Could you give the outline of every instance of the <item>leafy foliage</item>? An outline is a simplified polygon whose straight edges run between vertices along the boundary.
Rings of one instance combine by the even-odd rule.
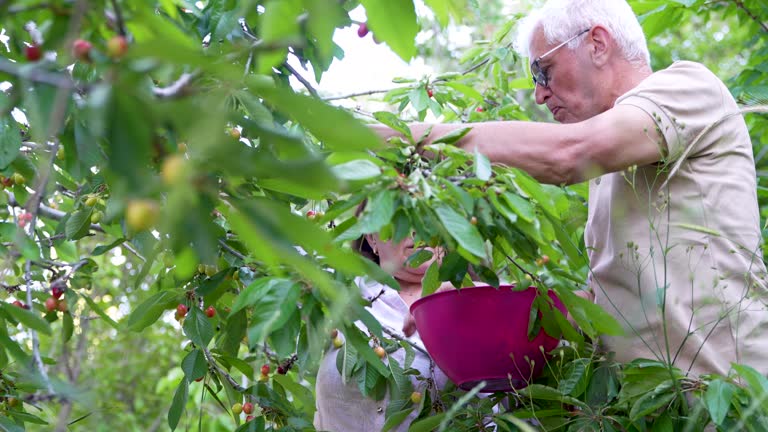
[[[591,341],[620,327],[607,313],[575,295],[589,271],[582,241],[586,188],[543,186],[519,170],[493,165],[481,154],[471,154],[452,146],[471,126],[424,146],[402,121],[433,116],[460,122],[538,118],[517,93],[531,88],[523,64],[508,43],[515,20],[506,20],[488,40],[464,52],[459,70],[417,80],[398,80],[399,87],[383,96],[397,111],[372,113],[373,118],[405,134],[405,138],[385,145],[355,115],[322,101],[310,85],[299,93],[289,80],[303,76],[286,61],[292,56],[318,80],[343,50],[332,41],[334,30],[353,25],[348,13],[362,2],[374,36],[407,60],[420,49],[413,43],[421,22],[412,0],[350,0],[190,1],[129,2],[98,0],[42,3],[22,1],[0,3],[8,50],[0,61],[0,80],[8,82],[0,96],[0,174],[4,189],[0,228],[4,301],[0,306],[0,428],[10,431],[81,427],[90,430],[153,430],[166,423],[171,429],[240,430],[312,430],[314,374],[333,327],[347,335],[336,364],[345,382],[354,382],[365,396],[380,400],[388,391],[387,427],[395,427],[414,411],[418,415],[410,430],[477,430],[493,422],[502,430],[566,427],[570,430],[698,430],[711,420],[721,430],[765,430],[767,381],[748,366],[734,366],[734,376],[692,380],[665,364],[640,360],[624,366],[593,354]],[[361,305],[354,279],[363,275],[396,286],[389,274],[350,250],[349,241],[371,232],[399,241],[414,232],[417,246],[441,246],[446,256],[425,275],[425,295],[447,280],[457,287],[473,285],[473,277],[494,286],[505,283],[556,290],[582,331],[577,331],[561,314],[540,300],[529,329],[562,335],[569,343],[554,352],[544,376],[522,391],[483,398],[452,388],[440,392],[421,376],[427,390],[419,403],[411,402],[413,347],[390,336]],[[651,41],[671,41],[651,46],[660,63],[679,54],[674,24],[726,23],[735,29],[728,48],[744,58],[744,65],[724,64],[734,93],[746,101],[764,101],[767,8],[757,0],[729,3],[667,0],[633,2]],[[470,8],[479,18],[488,11],[475,1],[426,0],[443,28]],[[747,118],[755,141],[759,169],[764,171],[767,121],[757,116]],[[388,351],[406,350],[405,362],[383,361],[370,348],[373,339]],[[258,407],[251,422],[231,408],[248,400]],[[414,266],[431,258],[421,249],[408,262]],[[33,45],[43,50],[42,59],[29,58]],[[765,190],[759,190],[764,216],[768,215]],[[356,216],[355,209],[367,198],[366,210]],[[353,324],[360,319],[369,329],[363,333]],[[272,367],[268,374],[255,371],[262,364]]]

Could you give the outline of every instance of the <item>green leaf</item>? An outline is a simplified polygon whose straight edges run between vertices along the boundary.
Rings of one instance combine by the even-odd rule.
[[[185,318],[183,327],[185,333],[190,340],[199,347],[207,347],[214,335],[214,330],[209,318],[197,307],[192,307]]]
[[[342,382],[345,386],[350,378],[351,378],[354,371],[354,367],[358,360],[357,349],[352,344],[346,343],[337,351],[336,363],[337,369],[342,379]]]
[[[733,364],[732,368],[745,380],[748,385],[748,390],[756,399],[761,405],[764,412],[768,412],[768,379],[753,368],[753,367],[745,365]]]
[[[361,3],[365,8],[368,26],[379,40],[386,42],[394,52],[400,56],[403,60],[408,61],[416,54],[415,38],[419,29],[413,0],[362,0]]]
[[[173,307],[184,299],[182,294],[170,291],[163,291],[152,296],[133,310],[126,320],[126,327],[130,330],[140,332],[156,321],[164,311]]]
[[[10,165],[19,155],[22,142],[19,128],[15,121],[11,115],[6,115],[0,118],[0,169],[4,169]]]
[[[359,329],[353,326],[349,328],[345,334],[346,338],[346,343],[352,343],[358,354],[363,357],[368,364],[376,368],[378,372],[387,378],[391,376],[390,370],[387,367],[382,361],[374,352],[370,347],[367,340],[364,338]]]
[[[464,127],[453,130],[433,140],[431,144],[437,144],[442,143],[449,144],[453,144],[457,142],[471,131],[473,129],[470,127]]]
[[[188,382],[186,379],[182,379],[174,395],[171,406],[168,413],[168,424],[171,430],[175,430],[184,411],[188,396]]]
[[[630,418],[635,421],[646,415],[647,415],[669,404],[676,396],[674,393],[670,393],[658,394],[654,392],[651,392],[646,394],[637,400],[632,407],[630,413]]]
[[[454,210],[446,206],[442,205],[435,208],[435,212],[447,231],[462,247],[477,257],[485,258],[487,254],[485,250],[483,240],[477,228],[471,224],[468,220],[460,215]]]
[[[51,329],[47,321],[40,317],[37,312],[33,310],[29,310],[18,307],[3,301],[1,305],[3,310],[24,326],[32,329],[47,335],[51,335],[52,333]]]
[[[446,415],[446,413],[442,412],[420,420],[412,423],[407,432],[428,432],[432,431],[439,426]]]
[[[397,412],[388,417],[381,430],[381,432],[387,432],[392,429],[398,426],[413,412],[414,408],[413,407]]]
[[[421,297],[424,297],[433,293],[438,289],[440,285],[439,272],[440,264],[438,260],[435,260],[429,267],[426,272],[422,280],[422,292]]]
[[[100,317],[109,325],[116,330],[120,330],[119,325],[110,317],[106,314],[100,306],[98,306],[90,296],[85,294],[79,294],[81,298],[83,298],[94,313],[95,313]]]
[[[391,190],[381,190],[374,195],[367,204],[365,209],[359,220],[359,225],[363,234],[379,233],[385,225],[389,224],[393,217],[395,212],[395,204],[396,192]]]
[[[398,117],[395,114],[385,111],[374,112],[374,118],[383,124],[398,132],[403,135],[407,139],[412,139],[412,133],[408,125]]]
[[[473,169],[474,167],[475,176],[479,179],[484,181],[488,181],[491,177],[493,173],[490,161],[486,156],[482,154],[476,149],[475,152],[474,162]]]
[[[69,215],[65,227],[65,233],[68,240],[77,240],[86,236],[89,232],[90,225],[93,208],[88,208],[76,211]]]
[[[332,167],[333,171],[337,177],[343,180],[353,181],[358,180],[367,180],[381,175],[381,168],[369,160],[361,159],[340,164]]]
[[[479,102],[484,102],[484,98],[482,94],[474,88],[468,85],[462,83],[456,82],[447,82],[446,86],[453,88],[464,94],[464,96],[471,98]],[[526,82],[531,80],[526,78]]]
[[[119,246],[127,240],[124,238],[120,238],[107,245],[102,245],[97,247],[92,250],[91,256],[97,256],[101,255],[118,246]]]
[[[186,355],[182,362],[182,368],[188,381],[190,382],[200,378],[206,375],[208,364],[201,349],[194,349]]]
[[[12,421],[8,417],[0,416],[0,430],[7,432],[24,432],[25,430],[23,427],[19,426]]]
[[[435,255],[431,251],[424,249],[420,249],[408,257],[403,266],[409,266],[412,268],[417,268],[423,264],[431,259]]]
[[[735,390],[731,384],[719,379],[715,379],[709,383],[704,399],[707,408],[714,423],[718,426],[722,424],[728,412]]]
[[[71,338],[73,334],[74,330],[74,325],[72,315],[69,313],[64,313],[62,319],[62,343],[67,343]],[[60,302],[66,302],[66,299],[61,299]]]
[[[323,143],[326,148],[336,151],[366,150],[380,147],[382,143],[379,137],[371,130],[362,124],[346,111],[329,105],[317,99],[295,93],[289,90],[275,86],[270,80],[269,84],[262,79],[250,77],[246,80],[252,90],[253,90],[280,111],[285,113],[308,130]]]
[[[37,424],[46,425],[49,423],[39,417],[38,417],[27,412],[10,410],[8,414],[15,419],[23,422]]]
[[[519,196],[519,195],[508,192],[504,192],[501,197],[515,213],[526,222],[533,222],[535,215],[533,205],[527,200]]]

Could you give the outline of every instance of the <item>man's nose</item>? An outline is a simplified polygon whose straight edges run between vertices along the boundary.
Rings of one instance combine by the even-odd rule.
[[[545,103],[551,95],[551,90],[547,87],[535,83],[535,88],[534,92],[535,98],[536,103],[540,105]]]

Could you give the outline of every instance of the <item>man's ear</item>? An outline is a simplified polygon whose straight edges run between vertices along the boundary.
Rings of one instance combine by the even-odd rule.
[[[589,54],[592,61],[597,67],[604,66],[609,61],[612,55],[614,55],[617,48],[615,41],[609,31],[605,27],[598,25],[592,28],[588,34],[588,39],[590,43],[590,49]]]

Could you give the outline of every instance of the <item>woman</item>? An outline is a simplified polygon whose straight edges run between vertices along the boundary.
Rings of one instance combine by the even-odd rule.
[[[413,239],[409,238],[399,243],[384,242],[376,235],[368,235],[361,239],[356,246],[361,253],[376,262],[396,279],[400,286],[400,292],[371,280],[360,278],[356,281],[363,297],[375,299],[367,309],[383,326],[423,349],[423,344],[417,333],[406,339],[401,329],[406,318],[410,315],[409,308],[421,295],[423,276],[431,263],[437,259],[437,254],[432,248],[426,248],[433,253],[433,258],[416,268],[404,265],[407,258],[415,252]],[[344,385],[336,365],[336,358],[340,350],[332,348],[324,357],[317,375],[316,390],[317,409],[314,425],[318,430],[337,432],[376,432],[381,430],[385,422],[385,413],[389,400],[389,395],[380,401],[363,396],[354,380]],[[442,390],[448,378],[435,366],[433,373],[430,369],[430,358],[417,349],[412,367],[420,371],[423,377],[433,377],[437,388]],[[396,360],[402,367],[405,357],[405,349],[400,349],[387,355],[383,361]],[[415,409],[394,431],[407,431],[411,423],[418,414]],[[417,391],[425,391],[423,382],[408,374]]]

